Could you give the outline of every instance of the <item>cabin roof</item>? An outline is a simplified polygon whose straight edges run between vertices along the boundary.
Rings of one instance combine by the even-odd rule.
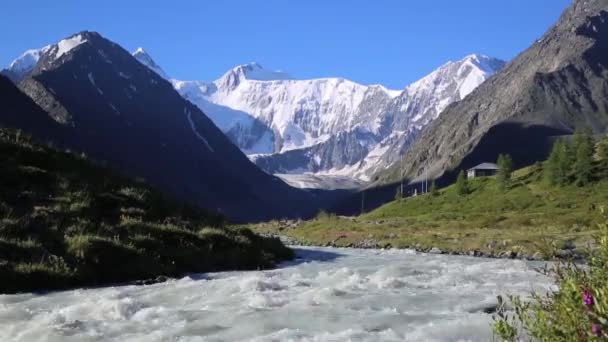
[[[498,168],[497,164],[491,163],[482,163],[466,171],[475,170],[498,170]]]

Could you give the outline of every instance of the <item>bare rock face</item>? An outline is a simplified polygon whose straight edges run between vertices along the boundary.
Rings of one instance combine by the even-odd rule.
[[[556,24],[529,48],[494,76],[476,89],[462,101],[452,104],[422,133],[405,158],[406,176],[411,180],[419,179],[426,169],[430,176],[438,177],[450,170],[465,168],[482,161],[495,160],[498,153],[511,153],[518,164],[526,164],[545,157],[555,136],[569,134],[578,127],[590,127],[597,133],[605,133],[608,122],[608,0],[576,0],[563,14]],[[391,169],[378,174],[380,184],[398,179],[397,164]]]

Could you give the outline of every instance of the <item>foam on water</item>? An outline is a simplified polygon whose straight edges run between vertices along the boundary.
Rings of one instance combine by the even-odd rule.
[[[321,248],[304,248],[298,250],[299,259],[275,270],[252,272],[226,272],[192,276],[148,286],[126,286],[68,291],[41,295],[26,294],[0,296],[0,341],[298,341],[486,341],[491,339],[491,316],[483,313],[483,309],[496,303],[496,295],[503,293],[527,293],[532,289],[546,291],[552,284],[534,269],[541,265],[520,261],[417,254],[411,251],[387,251]]]

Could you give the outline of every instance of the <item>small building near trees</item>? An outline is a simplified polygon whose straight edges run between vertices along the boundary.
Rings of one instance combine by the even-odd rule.
[[[471,179],[473,178],[496,175],[496,174],[498,170],[498,165],[493,163],[483,163],[467,170],[467,178]]]

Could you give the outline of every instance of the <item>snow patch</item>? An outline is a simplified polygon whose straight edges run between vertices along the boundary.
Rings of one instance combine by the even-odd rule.
[[[88,78],[90,82],[96,89],[100,94],[101,95],[103,95],[103,91],[97,86],[93,77],[92,73],[88,73]]]
[[[206,138],[201,135],[197,130],[194,122],[192,119],[191,115],[192,115],[191,111],[187,108],[185,108],[184,111],[194,134],[199,138],[199,140],[203,141],[204,143],[211,152],[214,152],[214,150],[210,145]]]
[[[78,46],[87,42],[87,41],[80,33],[70,38],[60,41],[57,45],[57,50],[55,54],[54,58],[57,59],[72,50]]]
[[[109,106],[113,109],[115,113],[120,115],[122,113],[111,103],[109,103]]]
[[[103,58],[106,63],[111,64],[112,64],[112,62],[107,55],[102,49],[99,49],[98,52],[99,55]]]

